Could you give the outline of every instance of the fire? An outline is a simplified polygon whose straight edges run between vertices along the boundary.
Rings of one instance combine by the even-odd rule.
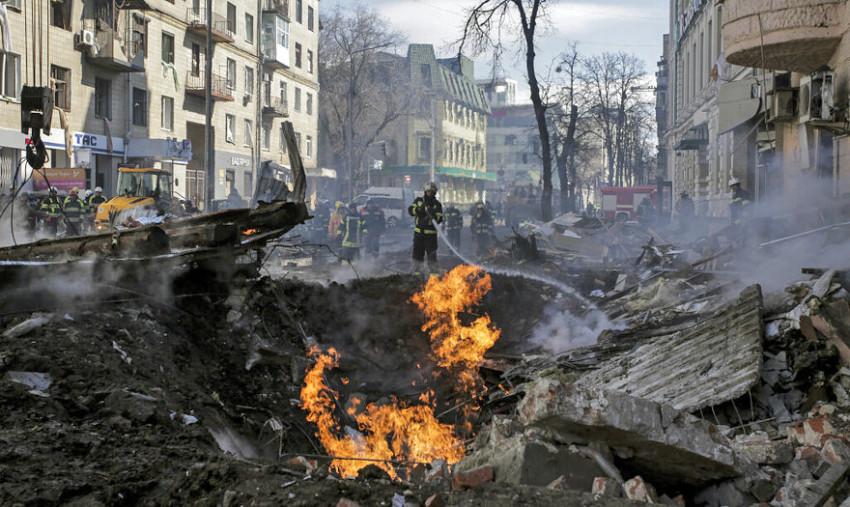
[[[317,425],[316,435],[327,452],[336,458],[330,465],[331,470],[344,476],[352,476],[371,462],[384,470],[394,479],[399,478],[398,471],[390,461],[428,463],[440,457],[453,464],[464,456],[464,449],[458,435],[470,433],[470,422],[462,422],[460,427],[440,423],[434,413],[436,402],[433,391],[424,392],[416,405],[396,401],[378,406],[372,403],[361,409],[360,399],[351,400],[347,415],[356,421],[357,428],[343,428],[335,416],[339,394],[325,384],[324,372],[337,366],[339,355],[333,348],[322,354],[314,347],[310,352],[316,364],[308,370],[301,393],[302,408],[308,412],[307,420]],[[480,316],[470,323],[464,323],[464,318],[491,288],[491,278],[479,269],[471,266],[459,266],[439,279],[432,276],[423,291],[413,296],[412,300],[423,311],[427,320],[422,329],[430,335],[432,355],[437,365],[455,377],[455,383],[463,393],[475,396],[483,390],[483,383],[477,375],[477,368],[485,353],[499,338],[500,331],[492,328],[489,315]],[[474,407],[467,405],[467,413]]]
[[[324,448],[330,455],[342,458],[358,458],[354,460],[337,459],[331,463],[330,469],[344,476],[353,476],[371,460],[394,479],[398,478],[397,470],[387,460],[428,463],[440,457],[451,463],[459,461],[464,455],[463,447],[457,442],[451,425],[439,423],[430,405],[409,406],[398,403],[378,406],[370,402],[358,415],[356,401],[348,413],[356,419],[358,433],[350,434],[341,428],[334,415],[338,394],[324,383],[324,371],[337,365],[339,355],[333,348],[323,354],[314,349],[310,353],[317,362],[307,373],[301,393],[302,407],[308,411],[307,420],[316,424],[318,430],[316,434]]]
[[[250,229],[247,229],[242,232],[243,235],[248,236],[256,234],[260,232],[260,229],[254,228]]]
[[[491,288],[491,280],[488,274],[475,266],[460,265],[441,278],[431,277],[423,291],[413,296],[412,301],[419,306],[428,319],[421,329],[430,334],[432,354],[438,365],[458,377],[459,390],[473,395],[481,391],[483,387],[477,372],[477,368],[485,353],[499,339],[500,331],[492,328],[490,318],[485,314],[467,325],[462,321],[461,316],[468,313]]]

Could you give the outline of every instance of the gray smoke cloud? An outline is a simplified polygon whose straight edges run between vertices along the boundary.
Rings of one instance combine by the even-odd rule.
[[[581,317],[573,315],[557,304],[552,303],[544,311],[543,319],[534,329],[529,341],[533,345],[540,347],[546,351],[555,354],[579,347],[595,344],[600,333],[607,329],[623,329],[622,325],[614,325],[603,312],[594,309]]]

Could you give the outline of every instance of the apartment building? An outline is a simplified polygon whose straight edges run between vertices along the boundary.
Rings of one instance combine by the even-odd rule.
[[[371,176],[384,185],[421,189],[424,183],[434,178],[440,184],[440,197],[443,201],[463,204],[472,203],[483,197],[485,182],[496,182],[496,173],[489,171],[486,164],[487,134],[486,120],[490,107],[484,92],[475,82],[473,61],[465,57],[444,59],[437,59],[432,44],[410,44],[406,58],[400,67],[406,69],[410,83],[425,105],[412,111],[397,123],[388,137],[387,156],[383,163],[383,169]]]
[[[30,0],[6,4],[11,47],[2,49],[3,75],[0,105],[0,175],[6,182],[24,147],[24,135],[20,133],[20,85],[53,86],[56,101],[51,135],[44,138],[51,158],[46,167],[84,168],[87,186],[101,185],[109,195],[114,192],[119,164],[166,168],[173,172],[175,193],[193,200],[201,209],[209,208],[209,202],[224,199],[234,189],[243,197],[251,197],[258,167],[263,163],[288,164],[282,137],[281,121],[293,122],[306,168],[315,168],[313,149],[317,130],[318,79],[315,67],[318,49],[318,0],[261,0],[249,3],[214,0],[210,26],[208,26],[205,1],[178,2],[169,0],[79,1],[50,2],[50,9]],[[205,138],[207,85],[212,99],[211,133],[213,158],[208,165]],[[213,41],[211,77],[206,77],[206,38],[209,30]]]

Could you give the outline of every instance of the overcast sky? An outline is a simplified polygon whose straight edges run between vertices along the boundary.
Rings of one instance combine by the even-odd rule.
[[[551,0],[547,5],[551,27],[538,38],[538,55],[537,66],[539,76],[570,41],[578,42],[579,53],[589,55],[609,51],[624,51],[635,54],[645,62],[645,71],[653,77],[662,51],[662,35],[669,30],[669,0]],[[367,0],[362,2],[390,20],[396,28],[407,34],[409,43],[433,43],[439,57],[451,56],[450,43],[459,38],[464,18],[464,9],[481,1],[479,0]],[[507,76],[525,84],[524,63],[517,63],[511,54],[505,63]],[[485,54],[475,59],[477,78],[490,77],[489,59]],[[338,5],[345,6],[353,5],[356,0],[321,0],[320,12],[326,13]]]

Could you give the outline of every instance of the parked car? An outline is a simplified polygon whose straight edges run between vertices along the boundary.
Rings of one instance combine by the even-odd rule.
[[[399,225],[408,223],[410,220],[407,210],[408,206],[413,203],[415,196],[412,189],[407,188],[389,187],[371,187],[355,198],[355,202],[359,208],[363,207],[369,199],[373,199],[376,203],[384,212],[387,223],[387,227],[391,228]]]

